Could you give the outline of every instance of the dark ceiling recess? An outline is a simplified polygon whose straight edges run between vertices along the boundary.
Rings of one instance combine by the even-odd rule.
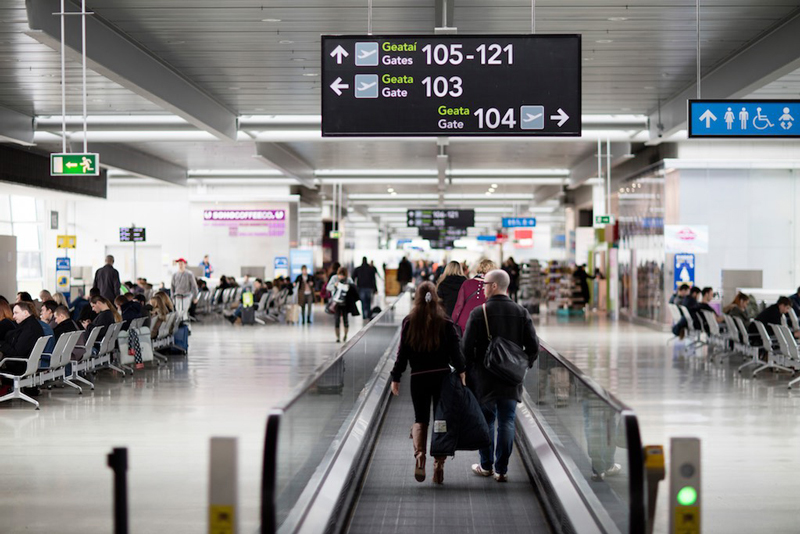
[[[105,199],[107,195],[107,172],[102,169],[99,177],[50,177],[50,157],[27,150],[0,144],[0,182],[6,182],[64,192],[81,194]]]

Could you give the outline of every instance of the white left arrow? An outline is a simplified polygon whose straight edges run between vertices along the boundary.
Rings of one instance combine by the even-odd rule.
[[[330,56],[336,58],[337,64],[341,65],[344,57],[348,57],[349,53],[340,45],[339,45],[331,52]]]
[[[550,119],[558,122],[557,126],[562,127],[565,122],[570,118],[561,108],[558,108],[558,115],[551,115]]]
[[[338,95],[336,96],[342,96],[342,89],[349,89],[349,84],[342,83],[342,78],[338,77],[330,86],[333,91]]]
[[[78,166],[78,164],[73,162],[69,162],[64,165],[68,168],[74,168]]]

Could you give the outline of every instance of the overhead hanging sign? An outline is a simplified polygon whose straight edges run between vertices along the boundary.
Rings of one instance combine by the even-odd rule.
[[[65,248],[63,249],[69,248],[73,249],[76,248],[76,235],[57,235],[57,248]]]
[[[502,218],[502,226],[505,228],[528,227],[536,227],[536,217],[513,217],[511,218]]]
[[[581,36],[576,34],[555,35],[479,35],[322,36],[322,136],[544,136],[573,137],[581,135]]]
[[[708,225],[664,225],[665,249],[666,253],[678,253],[699,254],[708,253],[709,241]]]
[[[753,138],[765,137],[776,138],[796,138],[800,136],[800,100],[689,100],[688,108],[689,137],[723,138],[728,137]]]
[[[466,228],[474,226],[475,222],[475,213],[474,209],[460,210],[434,209],[426,209],[424,210],[407,210],[407,226],[412,227],[433,229],[442,228]]]
[[[51,176],[66,176],[70,175],[93,176],[100,176],[99,155],[94,153],[74,154],[59,153],[50,155],[51,167]]]
[[[614,223],[614,219],[612,215],[595,215],[594,220],[594,226],[598,226],[613,225]]]
[[[121,227],[119,230],[120,242],[146,242],[146,229],[142,227]]]

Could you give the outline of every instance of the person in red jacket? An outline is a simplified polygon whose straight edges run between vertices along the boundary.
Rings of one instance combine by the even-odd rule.
[[[475,277],[464,282],[461,286],[455,306],[453,310],[452,317],[453,322],[459,326],[460,332],[464,332],[469,317],[472,310],[480,306],[485,302],[485,298],[483,289],[484,283],[484,275],[493,270],[497,269],[496,263],[488,259],[482,259],[479,263],[477,268]]]

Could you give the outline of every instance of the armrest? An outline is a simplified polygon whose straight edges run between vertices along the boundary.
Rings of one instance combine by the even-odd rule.
[[[2,366],[5,362],[9,361],[26,362],[29,360],[26,358],[12,358],[8,357],[10,358],[5,358],[1,360],[0,361],[0,366]]]

